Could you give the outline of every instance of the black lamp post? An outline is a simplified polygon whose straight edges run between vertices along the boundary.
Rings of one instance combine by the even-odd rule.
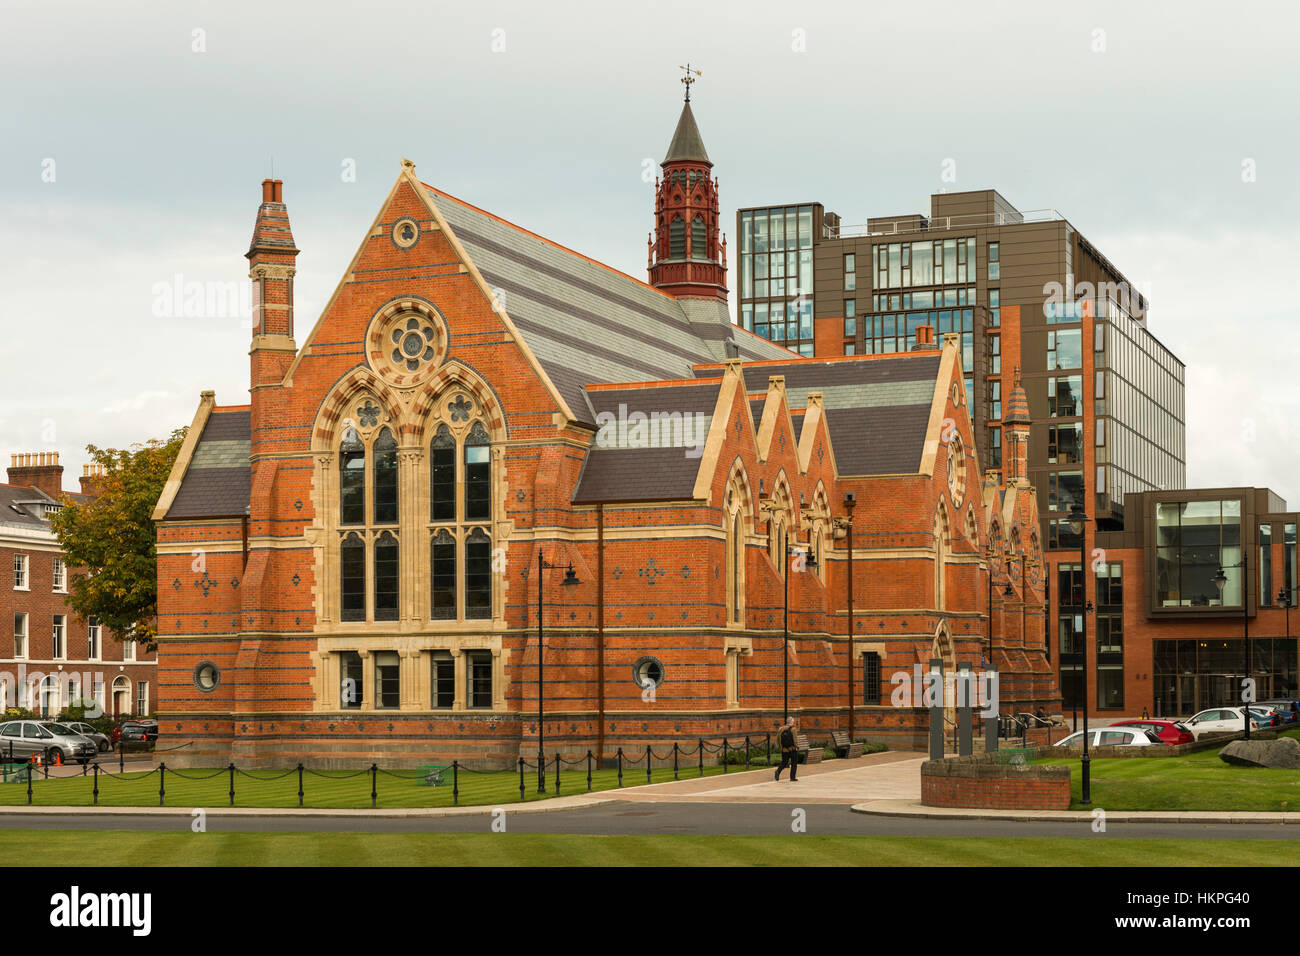
[[[1249,635],[1248,592],[1249,581],[1248,564],[1248,548],[1242,547],[1243,561],[1231,567],[1239,567],[1243,570],[1242,587],[1244,663],[1244,682],[1251,679],[1251,652]],[[1252,716],[1250,710],[1250,701],[1243,699],[1242,704],[1245,739],[1250,739]],[[1221,566],[1216,572],[1213,580],[1220,593],[1220,605],[1222,608],[1222,595],[1228,578]],[[1242,690],[1244,698],[1245,685]]]
[[[543,607],[543,593],[544,571],[548,569],[555,569],[560,566],[547,563],[539,549],[538,558],[538,615],[537,619],[538,633],[538,793],[546,793],[544,746],[544,644],[542,611]],[[563,586],[573,586],[578,584],[579,580],[570,561],[567,567]]]
[[[806,549],[792,545],[787,538],[785,545],[783,575],[783,602],[784,606],[783,615],[783,724],[788,718],[788,647],[789,631],[788,626],[789,596],[788,589],[790,565],[790,558],[793,554],[802,552],[806,554],[806,568],[815,570],[817,566],[816,556],[812,553],[810,544]]]
[[[1083,722],[1083,750],[1081,762],[1081,804],[1090,804],[1090,758],[1088,750],[1089,739],[1088,724],[1088,665],[1087,616],[1092,604],[1086,600],[1087,580],[1085,572],[1088,566],[1087,557],[1086,528],[1090,520],[1077,503],[1068,516],[1068,521],[1073,532],[1079,536],[1080,544],[1080,571],[1082,587],[1081,632],[1082,661],[1081,672],[1081,690]]]
[[[853,513],[855,506],[855,492],[849,492],[845,494],[844,505],[847,513],[845,517],[833,519],[836,531],[843,531],[846,537],[847,557],[846,597],[847,601],[848,637],[847,669],[848,673],[848,733],[850,742],[854,739],[855,727],[855,691],[854,672],[856,664],[855,649],[854,605],[853,584]]]

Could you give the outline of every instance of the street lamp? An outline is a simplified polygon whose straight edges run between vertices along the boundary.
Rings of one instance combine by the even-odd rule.
[[[1092,605],[1086,600],[1087,582],[1085,571],[1088,565],[1087,560],[1086,528],[1090,519],[1083,511],[1080,505],[1075,504],[1067,519],[1072,531],[1079,537],[1080,547],[1080,571],[1082,587],[1081,601],[1084,605],[1080,616],[1081,624],[1082,665],[1081,670],[1081,689],[1083,720],[1083,749],[1081,765],[1081,803],[1086,805],[1090,803],[1090,758],[1088,751],[1089,736],[1088,729],[1088,666],[1087,615]]]
[[[1290,590],[1285,586],[1280,587],[1277,598],[1278,604],[1284,608],[1286,627],[1286,639],[1288,643],[1290,639],[1289,630],[1289,611],[1292,603]]]
[[[1242,568],[1242,588],[1244,664],[1244,680],[1248,682],[1251,678],[1251,653],[1249,633],[1249,622],[1247,590],[1249,584],[1248,549],[1242,548],[1243,560],[1232,568]],[[1249,741],[1252,717],[1250,710],[1250,701],[1243,699],[1243,707],[1244,737]],[[1220,593],[1220,607],[1223,606],[1223,592],[1228,579],[1222,566],[1216,572],[1213,580]],[[1247,684],[1243,684],[1243,698]]]
[[[783,723],[788,720],[788,640],[789,636],[788,621],[788,612],[789,608],[788,591],[790,564],[790,557],[796,553],[803,553],[807,554],[806,565],[807,569],[816,569],[817,565],[816,555],[812,553],[810,544],[807,549],[796,547],[787,539],[785,543],[783,574],[784,607],[783,620]]]
[[[847,516],[834,518],[835,531],[844,533],[846,537],[847,555],[847,581],[848,651],[847,655],[848,671],[848,739],[853,742],[855,729],[855,701],[854,671],[856,666],[853,585],[853,512],[856,503],[854,491],[845,494],[844,505]]]
[[[548,569],[556,569],[560,567],[545,561],[539,549],[538,556],[538,610],[537,615],[538,637],[538,793],[546,793],[544,746],[544,641],[542,616],[544,571]],[[567,566],[562,586],[571,587],[580,583],[571,562]]]

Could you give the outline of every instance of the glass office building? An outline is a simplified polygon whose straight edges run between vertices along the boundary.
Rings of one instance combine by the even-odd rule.
[[[738,216],[740,247],[738,255],[739,287],[739,322],[743,327],[805,356],[812,356],[814,351],[813,298],[813,247],[815,238],[820,238],[824,227],[822,209],[817,203],[741,210]]]

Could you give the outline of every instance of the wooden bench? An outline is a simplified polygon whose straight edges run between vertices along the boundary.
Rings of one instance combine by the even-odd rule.
[[[863,752],[863,746],[861,742],[850,741],[847,733],[832,731],[831,736],[831,745],[838,758],[849,758],[861,756]]]
[[[805,764],[818,763],[822,761],[824,754],[824,748],[810,746],[807,736],[799,733],[796,738],[796,744],[800,759],[800,763]]]

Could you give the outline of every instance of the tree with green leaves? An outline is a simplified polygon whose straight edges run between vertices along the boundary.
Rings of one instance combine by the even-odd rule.
[[[49,526],[60,542],[69,573],[69,603],[82,618],[94,617],[119,637],[130,635],[142,648],[156,649],[157,623],[156,529],[151,517],[184,439],[186,428],[174,430],[166,441],[155,439],[123,449],[86,447],[94,462],[104,466],[104,475],[97,479],[97,496],[82,502],[63,495],[62,510],[52,515]]]

